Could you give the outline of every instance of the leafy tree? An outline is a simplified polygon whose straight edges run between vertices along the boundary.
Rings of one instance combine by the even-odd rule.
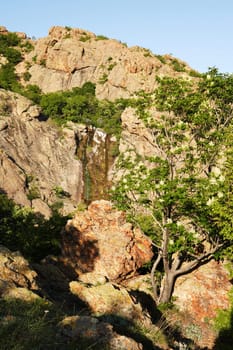
[[[153,93],[139,98],[137,105],[137,111],[140,118],[150,130],[152,143],[155,150],[154,156],[146,157],[142,154],[138,155],[131,149],[119,158],[118,166],[123,174],[113,190],[113,198],[118,206],[129,213],[131,220],[143,228],[143,222],[153,241],[156,253],[151,272],[151,280],[155,298],[158,303],[170,302],[172,296],[174,285],[178,277],[192,271],[213,258],[219,258],[221,254],[232,253],[233,234],[232,229],[232,211],[233,207],[232,190],[232,170],[233,155],[232,148],[227,140],[232,139],[233,95],[233,76],[219,74],[217,70],[212,69],[198,81],[193,82],[179,78],[166,78],[158,79],[158,89]],[[155,108],[160,111],[159,115],[152,112]]]

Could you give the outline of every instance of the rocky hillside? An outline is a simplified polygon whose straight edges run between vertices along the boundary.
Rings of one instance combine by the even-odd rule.
[[[148,175],[158,162],[163,165],[169,156],[175,173],[181,171],[185,161],[192,166],[193,173],[208,152],[211,161],[216,158],[211,108],[217,106],[215,110],[219,122],[228,123],[217,107],[218,100],[202,99],[206,88],[201,87],[197,94],[195,90],[199,75],[185,63],[169,55],[157,55],[144,48],[127,46],[119,41],[96,35],[85,30],[66,27],[52,27],[47,37],[33,40],[23,33],[9,33],[6,28],[0,27],[0,203],[0,331],[1,347],[7,334],[13,329],[24,335],[19,341],[23,348],[64,349],[159,350],[184,349],[222,349],[217,346],[217,333],[213,326],[218,309],[223,309],[223,316],[227,315],[229,324],[223,327],[227,332],[232,326],[229,316],[231,282],[222,262],[211,261],[179,279],[174,288],[175,305],[156,305],[149,274],[159,249],[149,236],[157,237],[159,230],[148,221],[146,204],[154,199],[149,192],[156,176],[157,193],[167,193],[162,176],[166,176],[166,166],[145,184],[145,188],[137,187],[137,181]],[[184,217],[186,207],[179,206],[184,209],[179,218],[179,230],[171,219],[165,223],[165,231],[173,226],[178,243],[168,237],[171,265],[176,260],[178,267],[183,262],[179,257],[187,257],[187,265],[193,259],[187,254],[185,231],[191,229],[188,239],[193,240],[192,255],[204,253],[209,246],[203,240],[197,243],[205,228],[194,237],[194,225]],[[133,206],[133,215],[129,216],[113,207],[107,190],[123,175],[127,175],[131,166],[137,177],[122,180],[122,191],[129,189],[128,199],[141,200],[140,204]],[[223,185],[224,176],[220,174],[209,175],[206,164],[202,173],[216,186]],[[165,92],[160,90],[160,105],[155,103],[155,88],[159,86],[157,78],[169,77],[165,83]],[[141,229],[137,210],[145,205],[141,218],[144,234]],[[155,282],[162,280],[162,268],[159,264]],[[11,299],[22,300],[20,312]],[[126,202],[125,192],[119,192],[124,206]],[[192,161],[199,152],[201,156],[194,166]],[[64,228],[64,222],[66,213],[71,217]],[[176,191],[179,180],[168,189]],[[220,201],[224,194],[219,191],[215,195]],[[13,349],[12,340],[8,339],[7,347]],[[118,169],[119,159],[126,165]],[[223,111],[231,111],[231,102]],[[177,253],[176,245],[184,249]],[[23,251],[27,256],[23,257],[17,250]],[[200,204],[206,207],[205,197]],[[207,94],[211,88],[207,80]],[[30,342],[25,343],[27,332]],[[157,215],[155,223],[163,216]],[[231,95],[223,101],[231,101]],[[185,170],[184,180],[189,172]]]
[[[52,27],[47,37],[36,40],[29,40],[33,47],[30,53],[25,53],[24,59],[17,67],[17,72],[23,78],[28,71],[30,78],[26,84],[35,84],[39,86],[43,92],[50,92],[71,89],[74,87],[81,86],[86,82],[90,81],[96,84],[96,93],[98,98],[114,100],[121,97],[126,98],[131,96],[141,90],[149,92],[154,90],[156,84],[155,77],[167,75],[172,76],[191,76],[196,73],[185,63],[169,55],[162,56],[154,54],[147,49],[139,47],[133,47],[129,48],[124,44],[116,40],[106,38],[81,29],[74,29],[65,27]]]
[[[19,204],[31,206],[46,216],[50,215],[50,208],[54,203],[63,202],[63,212],[70,213],[82,199],[89,201],[95,199],[104,198],[106,194],[106,185],[112,177],[111,172],[114,158],[117,154],[119,141],[100,130],[88,128],[84,125],[70,124],[58,129],[42,115],[40,108],[34,106],[22,96],[1,90],[0,111],[1,124],[0,143],[2,163],[0,185],[5,192]],[[187,64],[170,56],[155,55],[148,50],[138,47],[129,48],[121,42],[96,35],[85,30],[60,27],[52,27],[47,37],[32,41],[25,33],[15,33],[18,39],[14,44],[15,53],[20,52],[21,57],[12,60],[12,53],[2,49],[0,66],[6,67],[6,75],[11,77],[12,70],[8,71],[8,64],[13,62],[17,76],[23,86],[38,86],[44,93],[68,90],[90,82],[96,84],[95,92],[98,99],[114,100],[131,97],[140,91],[149,92],[154,90],[157,76],[185,76],[191,78],[195,73]],[[129,145],[134,137],[134,131],[127,131],[135,117],[134,111],[128,111],[122,116],[123,126],[126,131]],[[139,138],[137,142],[138,147],[142,149],[149,147],[141,129],[136,127]],[[8,77],[6,86],[20,92],[22,88],[14,86],[14,81],[8,83]],[[6,37],[12,34],[4,27],[0,27],[0,34]],[[120,150],[124,153],[124,146],[120,146]],[[11,177],[12,181],[7,181]]]

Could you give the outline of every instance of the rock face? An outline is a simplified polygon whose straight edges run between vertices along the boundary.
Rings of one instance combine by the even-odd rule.
[[[64,203],[64,211],[68,212],[72,211],[81,198],[83,185],[82,170],[82,163],[75,156],[77,146],[76,141],[75,131],[71,129],[67,129],[59,130],[48,122],[40,121],[40,110],[32,102],[21,96],[13,93],[0,90],[0,161],[1,165],[0,170],[0,187],[17,203],[28,206],[33,206],[36,210],[47,216],[50,212],[49,206],[55,202],[62,199]]]
[[[227,309],[229,306],[229,299],[227,294],[230,290],[232,285],[229,280],[229,276],[223,265],[212,260],[211,262],[198,268],[197,270],[186,276],[180,277],[177,281],[175,288],[174,295],[178,298],[176,302],[180,309],[188,311],[198,320],[204,321],[207,318],[212,318],[216,316],[216,311],[219,309]]]
[[[6,297],[17,298],[28,301],[35,299],[40,297],[32,291],[38,292],[38,287],[36,281],[37,273],[31,269],[28,262],[23,257],[19,252],[12,252],[6,248],[0,245],[0,297]]]
[[[203,347],[205,346],[212,349],[216,334],[214,334],[212,326],[209,322],[216,316],[218,310],[229,309],[230,305],[228,293],[232,287],[232,284],[229,279],[229,276],[223,264],[212,261],[207,264],[200,267],[196,270],[186,276],[179,277],[176,283],[174,292],[175,302],[181,311],[185,313],[187,318],[190,317],[196,326],[196,332],[198,336],[197,342],[199,346]]]
[[[64,27],[52,27],[47,37],[31,42],[34,46],[34,50],[25,55],[25,60],[18,65],[17,71],[22,75],[28,70],[31,75],[29,83],[38,85],[44,92],[49,92],[61,90],[72,89],[73,87],[82,86],[85,82],[90,81],[97,84],[97,95],[100,99],[105,98],[112,100],[122,97],[126,98],[140,90],[148,91],[152,91],[156,85],[155,77],[159,75],[168,75],[172,76],[181,75],[187,75],[190,69],[185,63],[179,61],[181,66],[186,68],[176,71],[173,63],[178,61],[171,56],[167,55],[162,57],[152,54],[149,50],[138,47],[133,47],[129,48],[124,44],[118,41],[98,36],[90,32],[80,29],[75,29]]]
[[[113,209],[111,203],[107,201],[102,200],[93,202],[89,206],[87,211],[77,213],[75,217],[67,223],[63,236],[62,253],[64,262],[74,270],[78,276],[79,280],[92,284],[105,282],[106,280],[115,281],[119,281],[133,276],[142,265],[150,260],[153,256],[150,239],[143,234],[139,229],[133,228],[131,224],[126,222],[124,213]]]

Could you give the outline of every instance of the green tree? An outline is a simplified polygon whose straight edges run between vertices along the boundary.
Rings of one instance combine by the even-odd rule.
[[[177,277],[188,273],[221,254],[232,251],[233,236],[232,229],[232,177],[231,173],[233,158],[232,149],[227,141],[232,136],[233,96],[233,77],[228,75],[221,75],[213,68],[199,80],[192,82],[188,80],[168,78],[158,79],[158,88],[154,93],[140,98],[137,103],[138,114],[150,131],[155,154],[151,157],[136,154],[132,149],[119,158],[118,165],[123,175],[116,185],[113,191],[113,198],[118,206],[128,212],[132,221],[142,227],[146,225],[153,242],[156,252],[151,271],[151,279],[155,300],[159,303],[170,302]],[[160,111],[159,116],[151,111],[155,108]]]

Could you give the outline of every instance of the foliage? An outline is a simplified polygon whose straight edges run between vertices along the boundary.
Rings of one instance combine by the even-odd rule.
[[[81,123],[103,129],[106,133],[119,135],[121,130],[121,125],[120,116],[128,101],[122,99],[112,102],[105,100],[98,100],[95,96],[95,86],[92,82],[87,82],[80,88],[76,87],[70,91],[51,93],[42,95],[40,102],[42,108],[42,112],[47,116],[52,118],[60,125],[65,124],[68,120],[77,123]]]
[[[98,82],[99,84],[103,84],[107,82],[108,80],[108,76],[105,72],[102,76],[102,78],[101,76]]]
[[[25,41],[20,43],[20,47],[23,48],[24,51],[28,53],[32,51],[34,48],[33,44],[28,40]]]
[[[229,293],[229,298],[231,306],[230,307],[228,310],[219,310],[217,315],[215,319],[215,327],[218,331],[230,329],[232,328],[232,322],[233,304],[233,289],[231,289],[231,291]]]
[[[52,217],[47,220],[41,215],[32,211],[31,209],[18,206],[4,194],[0,194],[0,244],[4,245],[12,250],[20,250],[24,256],[34,261],[38,261],[40,260],[49,254],[58,254],[60,251],[60,233],[62,228],[66,224],[67,218],[60,215],[58,211],[54,211]]]
[[[53,189],[54,192],[57,197],[60,198],[70,197],[70,194],[66,191],[60,186],[55,186]]]
[[[227,350],[232,348],[233,336],[233,290],[232,288],[229,294],[229,297],[231,305],[229,309],[227,310],[219,310],[217,316],[216,316],[214,325],[216,330],[218,331],[218,337],[215,343],[214,349],[217,350]]]
[[[173,67],[175,71],[180,72],[185,72],[185,64],[181,62],[176,59],[172,59],[172,63],[171,61]]]
[[[10,299],[8,300],[0,299],[0,315],[1,319],[0,334],[0,345],[1,349],[38,349],[53,349],[56,342],[56,324],[61,318],[62,314],[49,303],[43,300],[39,300],[29,303],[18,300]],[[57,339],[58,345],[61,340]]]
[[[159,59],[161,63],[166,64],[166,58],[162,55],[155,55],[155,57]]]
[[[5,35],[4,34],[0,34],[0,54],[1,54],[6,57],[9,63],[15,64],[19,63],[22,59],[21,52],[14,48],[20,44],[21,39],[14,33],[9,33]]]
[[[123,169],[124,174],[115,187],[113,193],[113,198],[120,208],[128,211],[133,219],[144,229],[148,230],[148,224],[139,219],[141,214],[152,217],[149,228],[149,234],[153,239],[157,252],[152,270],[152,283],[155,297],[158,302],[167,302],[171,299],[173,287],[176,280],[180,275],[187,273],[213,258],[218,258],[222,253],[231,255],[233,238],[232,231],[232,167],[233,157],[232,148],[228,140],[232,140],[232,129],[233,77],[229,75],[221,75],[213,68],[197,82],[183,79],[166,77],[157,79],[159,86],[152,94],[146,95],[142,93],[136,104],[138,114],[141,119],[150,130],[155,154],[151,156],[138,155],[131,149],[119,158],[119,168]],[[155,271],[162,266],[163,276],[163,288],[159,287],[155,278]],[[150,110],[155,107],[160,111],[160,116],[154,117]]]
[[[103,35],[97,35],[96,38],[96,40],[109,40],[109,38]]]
[[[41,89],[36,85],[32,85],[30,84],[26,86],[27,87],[21,89],[20,93],[24,96],[31,100],[36,104],[40,104],[40,102],[42,94]]]
[[[85,42],[90,40],[91,38],[92,37],[85,32],[83,32],[79,39],[80,41]]]
[[[0,88],[7,89],[5,90],[17,91],[19,88],[18,78],[15,72],[15,69],[13,64],[12,63],[8,63],[0,67]]]
[[[11,90],[16,91],[19,87],[18,79],[15,70],[14,66],[22,60],[22,56],[20,52],[15,47],[20,44],[21,39],[14,33],[9,33],[5,35],[1,34],[0,35],[0,55],[2,55],[7,58],[7,63],[1,66],[0,69],[0,88],[3,88],[7,90]]]
[[[26,71],[23,75],[24,82],[25,81],[29,81],[31,77],[31,76],[30,72]]]

